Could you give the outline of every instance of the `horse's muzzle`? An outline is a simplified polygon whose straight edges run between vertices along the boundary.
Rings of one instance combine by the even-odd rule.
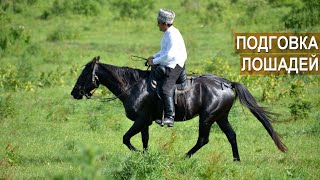
[[[83,95],[81,95],[79,90],[75,88],[74,88],[71,93],[71,94],[75,100],[76,99],[79,100],[83,98]]]

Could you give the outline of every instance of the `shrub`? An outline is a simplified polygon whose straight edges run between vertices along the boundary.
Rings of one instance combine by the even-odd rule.
[[[77,0],[73,5],[73,12],[77,14],[90,15],[96,15],[100,13],[100,8],[99,8],[102,4],[103,1],[91,0]]]
[[[22,49],[26,44],[30,43],[31,36],[29,35],[29,31],[24,27],[26,26],[14,24],[11,19],[7,13],[0,9],[0,22],[1,26],[0,31],[0,57],[6,52],[7,52],[11,49]],[[16,50],[15,53],[17,53]]]
[[[111,1],[111,6],[112,10],[116,9],[119,13],[118,17],[121,18],[146,18],[149,12],[153,9],[154,5],[154,1],[135,0],[115,0]]]
[[[106,159],[106,155],[101,153],[103,152],[99,149],[98,149],[91,147],[86,147],[80,146],[77,151],[78,151],[77,155],[75,156],[74,163],[75,163],[79,166],[80,172],[77,177],[73,177],[72,179],[104,179],[103,176],[103,168],[104,162]],[[67,178],[70,179],[72,178]]]
[[[115,179],[156,179],[158,175],[164,173],[162,172],[166,172],[166,168],[171,165],[170,164],[170,160],[169,158],[164,156],[158,152],[150,152],[146,153],[135,153],[128,157],[128,158],[122,165],[122,169],[119,171],[114,172],[113,175]]]
[[[38,78],[38,85],[39,87],[43,87],[47,86],[52,87],[58,85],[63,85],[65,84],[64,80],[63,80],[67,73],[65,71],[61,71],[61,67],[59,67],[55,70],[46,72],[40,72],[40,76]]]
[[[290,114],[291,112],[291,117],[295,120],[307,118],[309,115],[310,110],[311,112],[311,102],[308,101],[304,99],[304,97],[306,86],[304,82],[298,79],[292,81],[291,84],[289,91],[289,95],[293,101],[289,104]]]
[[[23,25],[17,25],[12,23],[10,18],[6,15],[6,13],[0,10],[0,22],[1,26],[0,31],[0,56],[7,52],[14,47],[20,47],[14,49],[22,49],[26,44],[30,43],[31,35],[30,37],[29,33]]]
[[[32,65],[28,62],[24,63],[20,62],[15,66],[9,65],[5,65],[2,67],[0,67],[0,88],[2,88],[6,90],[13,90],[22,89],[28,91],[34,91],[34,84],[33,82],[37,79],[32,76]]]
[[[299,98],[304,96],[305,86],[306,86],[304,82],[298,79],[294,80],[291,83],[289,91],[289,94],[291,98]]]
[[[15,89],[21,86],[21,82],[19,82],[17,74],[17,70],[14,66],[10,65],[5,65],[0,67],[0,87],[6,89],[6,90],[10,90]]]
[[[209,73],[215,74],[224,77],[228,77],[232,74],[232,70],[230,65],[227,61],[220,57],[214,57],[213,60],[209,60],[204,64],[205,66],[205,71]]]
[[[262,89],[263,89],[262,96],[261,100],[267,102],[277,101],[280,96],[278,96],[276,92],[277,92],[276,88],[281,84],[279,81],[279,76],[266,76],[263,83],[261,83]]]
[[[5,11],[11,11],[15,13],[19,13],[23,12],[23,11],[26,6],[30,6],[36,4],[37,2],[37,0],[0,0],[0,8]]]
[[[320,1],[318,0],[303,0],[304,4],[304,6],[300,7],[293,7],[291,12],[286,16],[283,19],[284,24],[286,28],[300,29],[305,28],[312,27],[316,25],[320,25],[320,11],[319,13],[320,5]]]
[[[90,115],[92,116],[89,116],[87,123],[89,126],[89,130],[92,131],[96,131],[102,127],[102,122],[93,114]]]
[[[41,44],[37,43],[33,43],[29,45],[28,45],[25,50],[24,54],[25,56],[30,55],[34,56],[38,55],[42,55],[41,54],[43,50],[43,46]]]
[[[104,1],[100,0],[55,0],[49,10],[44,10],[44,11],[40,17],[42,19],[48,19],[49,15],[51,14],[58,15],[71,13],[76,14],[91,16],[99,14],[101,10],[100,8],[104,3]]]
[[[79,35],[78,31],[74,30],[71,26],[64,23],[59,26],[48,36],[48,40],[51,41],[58,41],[69,40],[74,39],[79,36]]]
[[[296,99],[294,102],[289,105],[289,107],[291,115],[293,118],[295,120],[307,118],[311,109],[311,102],[304,100],[300,99]]]
[[[201,22],[204,23],[215,22],[219,22],[223,20],[223,12],[225,8],[223,5],[223,4],[216,2],[209,2],[211,3],[207,4],[205,8],[201,9],[200,10],[199,14]],[[215,13],[212,13],[213,12]]]
[[[28,57],[25,57],[19,61],[16,65],[17,69],[17,76],[20,82],[24,84],[30,81],[34,80],[32,72],[33,72],[33,67],[31,61]]]
[[[226,5],[225,2],[219,1],[205,1],[203,0],[201,1],[184,0],[179,3],[189,11],[195,14],[199,17],[200,22],[205,24],[213,22],[221,22],[221,21],[223,18],[224,10],[226,9]]]

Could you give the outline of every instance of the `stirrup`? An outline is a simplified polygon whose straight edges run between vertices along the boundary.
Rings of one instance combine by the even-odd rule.
[[[165,118],[163,119],[159,119],[154,121],[162,127],[165,125],[167,125],[169,127],[173,127],[174,125],[174,120],[169,118]],[[165,122],[165,119],[170,119],[170,122]]]
[[[173,127],[174,125],[174,119],[172,118],[164,118],[164,120],[162,120],[162,122],[163,124],[168,126],[169,127]],[[166,121],[167,119],[167,123]]]
[[[164,126],[163,119],[158,119],[154,121],[162,127]]]

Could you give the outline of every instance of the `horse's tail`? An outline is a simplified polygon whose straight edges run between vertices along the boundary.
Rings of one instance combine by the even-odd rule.
[[[240,83],[234,82],[232,82],[232,86],[233,86],[236,92],[236,97],[238,97],[240,101],[241,104],[248,108],[251,112],[262,124],[268,132],[271,137],[278,148],[280,150],[283,152],[287,151],[287,147],[285,145],[280,139],[277,133],[273,128],[270,121],[272,121],[271,115],[274,114],[264,109],[265,108],[258,105],[255,99],[245,86]]]

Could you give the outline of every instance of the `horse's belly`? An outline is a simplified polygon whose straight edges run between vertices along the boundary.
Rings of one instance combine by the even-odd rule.
[[[187,96],[183,97],[178,97],[177,99],[177,103],[175,106],[175,121],[182,121],[189,120],[193,118],[199,114],[200,107],[201,105],[199,99],[194,96]]]

